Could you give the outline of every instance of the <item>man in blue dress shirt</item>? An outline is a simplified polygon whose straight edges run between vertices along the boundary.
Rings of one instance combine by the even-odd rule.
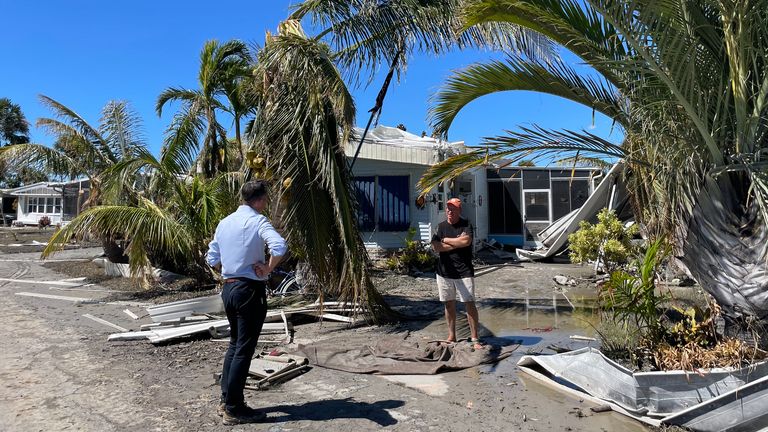
[[[241,190],[242,205],[218,224],[214,237],[210,243],[206,259],[209,265],[220,270],[224,281],[222,297],[231,332],[229,347],[225,355],[221,382],[222,394],[219,412],[226,425],[257,422],[265,419],[265,414],[245,405],[243,392],[250,365],[267,312],[267,305],[265,281],[287,252],[287,243],[262,213],[268,204],[267,185],[265,181],[257,180],[246,183]],[[270,258],[265,263],[265,245],[269,248]]]

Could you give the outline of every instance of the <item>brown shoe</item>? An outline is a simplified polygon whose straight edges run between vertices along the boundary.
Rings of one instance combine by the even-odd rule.
[[[260,422],[266,419],[266,414],[251,408],[246,405],[242,405],[233,412],[225,408],[223,413],[222,420],[224,425],[234,425]]]
[[[226,405],[224,402],[220,402],[218,405],[217,410],[216,409],[218,417],[222,417],[223,416],[225,411],[226,411]]]

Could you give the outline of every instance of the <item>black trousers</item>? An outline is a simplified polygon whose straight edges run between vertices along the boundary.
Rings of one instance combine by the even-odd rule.
[[[254,354],[267,312],[267,302],[264,282],[245,279],[225,283],[222,292],[222,298],[230,328],[230,343],[224,358],[224,363],[221,377],[222,399],[225,403],[227,410],[234,413],[244,402],[244,388],[251,361]]]

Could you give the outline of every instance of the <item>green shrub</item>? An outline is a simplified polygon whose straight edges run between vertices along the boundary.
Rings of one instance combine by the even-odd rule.
[[[401,249],[386,260],[385,265],[388,269],[404,273],[408,273],[416,271],[431,271],[435,269],[437,259],[425,243],[415,238],[416,236],[416,228],[410,228],[405,239],[405,247]]]
[[[598,215],[598,223],[593,225],[586,221],[581,221],[579,230],[569,236],[570,260],[575,263],[583,263],[589,261],[601,260],[604,266],[605,272],[609,274],[620,265],[627,263],[633,251],[631,243],[632,236],[637,232],[637,227],[633,225],[627,229],[618,219],[613,211],[608,209],[602,209]]]
[[[635,269],[627,271],[619,270],[612,272],[607,282],[601,289],[599,295],[601,306],[607,313],[611,314],[614,321],[625,323],[631,323],[632,327],[640,332],[641,336],[647,339],[654,345],[664,339],[665,331],[661,325],[659,309],[663,302],[667,300],[667,296],[657,294],[655,281],[659,266],[669,253],[669,247],[661,240],[657,240],[650,244],[642,260],[638,262]]]

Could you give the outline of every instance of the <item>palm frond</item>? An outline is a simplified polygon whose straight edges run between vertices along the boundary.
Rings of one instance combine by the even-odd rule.
[[[313,26],[323,28],[318,37],[328,41],[334,52],[339,65],[354,84],[367,73],[369,83],[379,64],[391,64],[399,52],[405,52],[405,57],[398,65],[398,76],[407,66],[407,59],[415,52],[437,54],[444,53],[454,48],[481,48],[501,49],[522,52],[533,58],[551,58],[556,55],[548,39],[527,29],[506,23],[487,23],[462,30],[461,10],[466,2],[462,0],[404,0],[385,2],[370,0],[323,0],[304,2],[296,8],[290,18],[298,21],[308,16]]]
[[[590,157],[577,155],[575,156],[562,158],[554,161],[555,165],[566,167],[594,167],[604,169],[608,169],[612,167],[614,163],[603,158],[599,157]]]
[[[97,206],[83,212],[55,234],[42,254],[43,258],[47,257],[59,250],[72,239],[91,233],[96,233],[105,238],[112,238],[126,236],[131,240],[127,253],[130,259],[131,274],[138,275],[146,271],[150,265],[147,250],[161,250],[175,258],[189,257],[194,255],[194,240],[187,235],[188,231],[166,211],[147,200],[141,200],[138,207],[120,206]]]
[[[483,96],[497,92],[521,90],[534,91],[562,97],[581,104],[606,115],[622,125],[627,123],[625,108],[623,99],[614,87],[604,80],[580,75],[567,65],[558,61],[546,64],[514,57],[510,57],[506,62],[494,61],[483,64],[476,64],[453,74],[447,82],[433,98],[430,116],[435,131],[445,136],[456,115],[469,103]]]
[[[200,139],[204,130],[204,125],[200,117],[196,116],[189,109],[185,108],[174,116],[173,121],[169,126],[166,132],[165,142],[161,158],[162,164],[167,171],[180,175],[188,173],[193,170],[197,156],[200,152]]]
[[[537,32],[569,50],[597,69],[611,84],[618,85],[621,81],[612,68],[603,66],[606,61],[623,58],[629,54],[627,47],[623,44],[615,29],[611,25],[607,25],[600,15],[590,4],[571,0],[477,0],[469,3],[464,10],[464,26],[469,27],[487,23],[505,23],[519,26]]]
[[[128,103],[124,101],[110,101],[103,107],[99,128],[100,133],[116,156],[117,160],[124,158],[130,157],[144,147],[144,138],[143,124],[141,119],[135,111],[131,109]]]
[[[61,119],[67,123],[95,149],[104,160],[105,163],[113,162],[117,159],[109,147],[109,145],[96,128],[92,126],[73,110],[53,99],[44,95],[39,95],[40,102],[54,112],[57,118]],[[60,128],[52,129],[55,133]],[[69,132],[65,132],[65,136],[69,136]]]
[[[157,100],[155,108],[158,116],[162,116],[162,109],[168,102],[175,101],[181,101],[185,103],[189,106],[199,103],[199,101],[202,97],[202,94],[198,91],[171,87],[162,91]]]
[[[27,167],[53,175],[72,176],[85,175],[90,177],[89,170],[80,164],[80,161],[75,159],[60,151],[44,145],[31,144],[19,144],[2,147],[0,147],[0,160],[7,162],[9,166]]]

